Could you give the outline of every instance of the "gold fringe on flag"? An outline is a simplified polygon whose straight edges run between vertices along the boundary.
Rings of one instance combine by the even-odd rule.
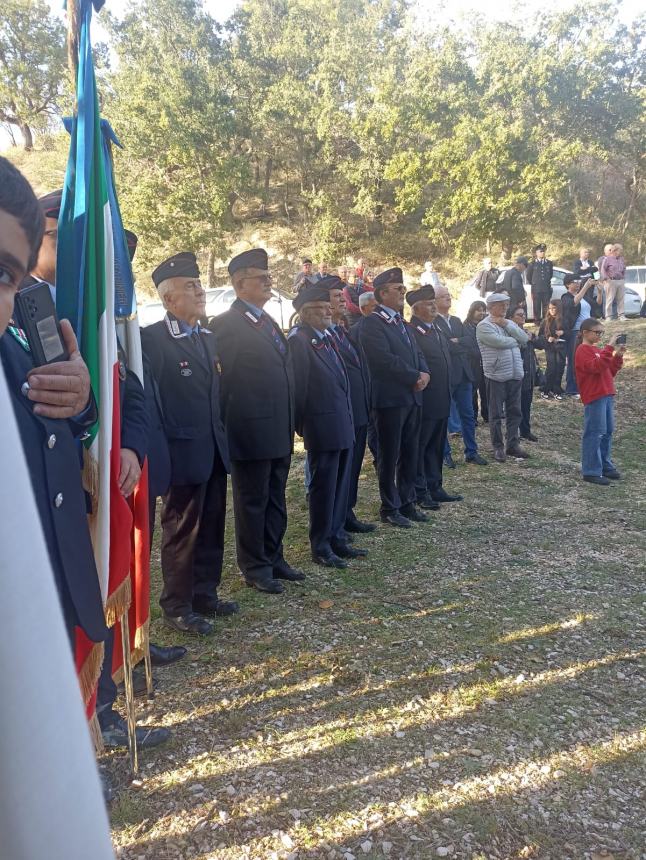
[[[131,579],[129,574],[118,588],[109,596],[106,602],[105,611],[106,626],[113,627],[116,622],[129,608],[131,601]]]
[[[84,705],[86,706],[95,692],[102,666],[104,657],[104,644],[102,642],[94,644],[91,651],[78,672],[78,678]]]
[[[98,507],[99,485],[99,469],[98,464],[90,455],[88,449],[83,448],[83,455],[82,483],[85,490],[91,497],[92,507],[92,513],[88,516],[91,518],[95,516]]]
[[[96,755],[99,756],[104,753],[105,749],[100,727],[96,713],[95,712],[88,723],[88,727],[91,739],[94,746]]]

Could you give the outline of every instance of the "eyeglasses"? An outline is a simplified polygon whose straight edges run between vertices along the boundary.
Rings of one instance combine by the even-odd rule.
[[[605,331],[606,330],[600,329],[596,329],[598,330],[589,330],[591,334],[603,335]]]
[[[258,275],[246,276],[241,280],[257,280],[264,284],[269,284],[273,283],[273,278],[271,274],[268,273],[264,275]]]

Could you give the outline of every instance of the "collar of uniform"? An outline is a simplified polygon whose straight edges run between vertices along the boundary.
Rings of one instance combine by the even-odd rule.
[[[203,329],[198,321],[196,325],[192,327],[186,322],[177,318],[169,312],[166,312],[165,321],[170,334],[173,338],[189,337],[195,333],[210,333],[208,329]]]
[[[243,299],[240,299],[253,315],[259,320],[263,313],[262,309]]]
[[[395,310],[382,305],[379,305],[371,312],[376,314],[387,321],[392,321],[399,312]]]
[[[423,320],[416,316],[414,322],[418,330],[422,331],[427,330],[425,331],[430,331],[434,323],[427,322]]]
[[[326,333],[322,332],[313,327],[312,326],[312,330],[319,339],[319,340],[323,340],[324,337],[325,339]]]

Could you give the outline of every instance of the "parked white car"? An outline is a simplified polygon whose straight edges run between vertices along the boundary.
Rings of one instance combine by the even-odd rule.
[[[641,265],[637,266],[627,266],[625,281],[627,290],[630,289],[634,291],[639,295],[641,302],[646,301],[646,265]]]
[[[265,304],[264,309],[284,331],[288,331],[292,325],[292,321],[296,314],[292,301],[284,297],[276,290],[272,288],[272,298]],[[220,315],[228,310],[236,297],[234,289],[229,287],[223,289],[212,303],[207,303],[207,314],[209,318]]]
[[[138,306],[138,315],[140,327],[144,327],[154,323],[164,318],[166,311],[161,301],[150,301],[142,304]],[[206,317],[214,316],[213,308],[218,297],[227,290],[226,286],[217,288],[206,290]]]
[[[478,290],[475,286],[475,276],[474,279],[463,287],[459,297],[451,311],[462,320],[466,318],[469,308],[474,301],[482,300]],[[627,317],[638,317],[641,307],[640,295],[633,289],[627,286],[625,296],[625,313]],[[555,266],[552,279],[552,298],[560,298],[566,290],[563,282],[564,276],[571,271]],[[527,318],[533,321],[533,305],[530,286],[525,282],[525,289],[527,305]],[[504,273],[509,267],[504,267],[496,283],[502,283]],[[646,269],[646,267],[630,267],[634,268],[642,268]]]

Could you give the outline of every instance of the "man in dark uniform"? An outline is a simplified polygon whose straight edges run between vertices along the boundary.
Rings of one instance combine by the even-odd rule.
[[[283,539],[287,524],[287,513],[285,493],[293,449],[294,425],[294,379],[291,358],[286,338],[263,307],[271,298],[272,279],[268,269],[268,258],[264,249],[253,249],[234,257],[227,268],[237,297],[227,312],[212,320],[221,366],[221,403],[230,456],[238,565],[247,584],[267,593],[281,593],[285,588],[279,580],[298,581],[305,579],[305,575],[288,564],[283,555]]]
[[[372,291],[368,291],[361,294],[359,298],[359,305],[362,317],[350,327],[349,334],[360,356],[367,386],[369,409],[369,420],[367,430],[367,445],[373,457],[373,467],[377,473],[378,453],[378,441],[374,411],[372,407],[372,399],[370,383],[370,377],[364,352],[360,340],[360,333],[366,318],[370,315],[376,306],[377,302]]]
[[[373,523],[362,522],[355,516],[354,509],[357,502],[359,480],[365,454],[368,424],[370,419],[369,386],[367,371],[360,355],[360,350],[350,338],[346,328],[346,303],[341,279],[333,275],[319,281],[319,285],[329,290],[332,319],[332,324],[328,330],[345,365],[349,381],[355,434],[345,531],[359,533],[373,532],[376,527]]]
[[[27,182],[12,165],[0,158],[0,267],[6,275],[0,281],[0,354],[31,479],[34,495],[71,644],[74,640],[74,627],[80,627],[92,642],[102,642],[106,635],[103,606],[87,520],[86,507],[75,439],[97,420],[96,405],[91,395],[89,373],[80,353],[72,328],[67,320],[60,323],[69,360],[34,369],[30,347],[20,326],[11,318],[6,332],[2,333],[13,308],[13,298],[27,271],[33,268],[43,233],[43,217]]]
[[[534,321],[538,323],[545,317],[552,293],[553,262],[546,258],[546,244],[540,243],[534,247],[534,258],[527,267],[526,279],[531,288]],[[510,305],[510,313],[513,313],[514,307]]]
[[[198,265],[194,253],[184,252],[167,259],[154,270],[152,277],[167,312],[164,319],[142,330],[142,346],[159,389],[171,459],[171,485],[162,509],[162,569],[164,584],[160,601],[166,624],[176,630],[195,635],[210,635],[214,629],[204,616],[227,615],[238,610],[236,604],[218,601],[217,588],[220,583],[223,559],[227,476],[229,465],[228,447],[220,413],[220,367],[214,334],[198,325],[205,311],[205,293],[200,281]]]
[[[332,339],[326,332],[332,321],[328,290],[318,284],[302,289],[293,304],[300,315],[300,323],[289,334],[289,346],[293,357],[295,380],[295,423],[298,434],[303,437],[310,471],[309,495],[310,539],[312,558],[316,563],[327,567],[342,568],[347,566],[345,559],[365,556],[367,552],[349,546],[344,528],[347,513],[354,435],[350,386],[346,369]]]
[[[442,485],[442,468],[451,399],[451,358],[446,340],[433,324],[437,314],[434,289],[431,285],[406,293],[406,300],[413,310],[409,328],[426,360],[430,375],[430,382],[423,392],[422,417],[420,437],[416,491],[418,504],[425,509],[437,510],[440,502],[460,501],[462,496],[447,494]]]
[[[516,257],[515,264],[505,271],[500,287],[500,292],[506,292],[510,298],[510,311],[518,307],[523,307],[525,310],[527,306],[525,288],[525,282],[522,275],[526,272],[528,266],[528,262],[527,258],[523,256]]]
[[[378,470],[381,501],[381,520],[397,527],[410,528],[413,522],[428,522],[428,516],[415,508],[415,490],[421,414],[422,393],[429,381],[428,368],[416,342],[407,329],[402,316],[405,290],[401,268],[390,268],[374,279],[374,293],[379,304],[362,322],[360,341],[366,357],[370,377],[373,407],[375,411],[379,450]]]

